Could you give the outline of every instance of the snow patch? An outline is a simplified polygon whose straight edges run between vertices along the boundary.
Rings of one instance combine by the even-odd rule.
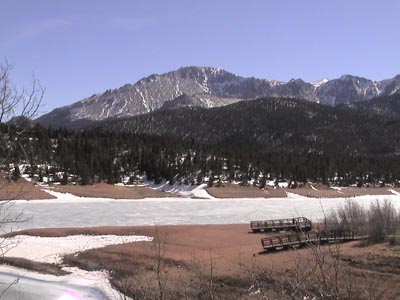
[[[316,191],[319,189],[315,188],[312,184],[309,184],[310,188]]]
[[[206,107],[209,108],[214,106],[214,104],[211,100],[206,97],[200,97],[200,96],[197,98],[201,99],[199,100],[206,104]]]
[[[400,193],[393,189],[389,189],[388,191],[395,195],[400,195]]]
[[[207,188],[207,184],[195,185],[188,185],[176,183],[172,185],[168,183],[155,184],[153,183],[148,183],[144,186],[154,189],[166,192],[174,193],[185,197],[195,198],[214,199],[214,197],[209,194],[205,189],[206,186]]]
[[[142,100],[142,102],[144,106],[148,113],[149,111],[150,113],[150,108],[148,104],[146,99],[143,94],[142,91],[140,91],[137,87],[136,90],[139,94]]]
[[[278,182],[277,185],[281,188],[287,188],[289,185],[289,183],[285,182]]]
[[[321,85],[326,84],[329,80],[325,78],[322,79],[311,83],[315,88],[315,89],[320,87]]]

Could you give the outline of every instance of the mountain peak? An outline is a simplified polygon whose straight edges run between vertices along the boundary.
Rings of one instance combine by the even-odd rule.
[[[175,71],[170,72],[170,73],[179,72],[200,72],[204,73],[215,74],[228,73],[227,71],[220,67],[199,66],[198,66],[187,66],[179,68]]]
[[[363,77],[356,76],[347,74],[343,75],[339,78],[339,80],[348,81],[355,81],[353,80],[358,81],[356,80],[361,81],[367,81],[372,82],[372,80],[367,79]]]

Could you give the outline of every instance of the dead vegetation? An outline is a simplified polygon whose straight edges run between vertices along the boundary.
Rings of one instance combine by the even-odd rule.
[[[155,198],[169,197],[173,196],[173,194],[141,186],[128,187],[126,186],[119,186],[103,183],[92,185],[58,185],[52,187],[54,191],[65,193],[70,193],[77,196],[84,197],[106,198],[119,199],[132,199]]]
[[[29,182],[22,178],[15,181],[9,181],[3,178],[4,179],[0,179],[0,201],[17,200],[33,200],[52,199],[57,198],[44,191],[40,187]]]
[[[33,271],[43,274],[48,274],[57,276],[61,276],[69,274],[70,273],[63,270],[62,270],[60,266],[54,264],[44,263],[37,262],[22,258],[12,257],[1,257],[0,260],[0,264],[2,264]]]
[[[359,236],[365,236],[367,243],[371,244],[383,242],[388,242],[395,244],[399,242],[400,226],[400,212],[397,211],[392,203],[388,200],[381,202],[377,201],[373,203],[368,207],[363,206],[353,201],[349,200],[336,211],[330,211],[324,220],[325,226],[331,229],[350,230]]]
[[[389,187],[348,187],[334,188],[318,183],[313,184],[309,183],[295,188],[282,188],[270,186],[265,186],[262,190],[258,186],[250,185],[245,185],[224,183],[220,183],[206,188],[208,193],[214,197],[219,198],[256,198],[258,197],[265,198],[286,197],[288,193],[296,194],[307,197],[318,198],[346,198],[367,195],[393,195]],[[397,193],[397,189],[393,188]]]
[[[286,193],[284,189],[271,187],[266,187],[263,189],[251,185],[245,186],[234,184],[225,184],[217,185],[217,184],[213,186],[206,188],[207,192],[212,196],[218,198],[267,198],[282,197],[286,197]]]

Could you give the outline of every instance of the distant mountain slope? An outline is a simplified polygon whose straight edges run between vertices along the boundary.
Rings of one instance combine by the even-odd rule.
[[[347,75],[330,81],[324,80],[313,83],[307,83],[300,79],[292,80],[286,83],[274,80],[258,79],[253,77],[249,78],[239,76],[219,68],[207,67],[186,67],[160,75],[156,74],[142,79],[134,84],[127,84],[119,88],[94,95],[68,106],[58,108],[40,117],[35,121],[44,125],[75,127],[95,121],[111,118],[121,118],[143,114],[160,108],[166,103],[175,99],[183,94],[196,98],[202,102],[201,106],[212,107],[227,105],[237,101],[262,97],[292,97],[325,104],[336,105],[341,103],[363,101],[378,96],[395,94],[400,92],[400,75],[392,79],[380,81],[372,81],[364,78]]]
[[[163,110],[174,109],[188,107],[212,107],[211,102],[215,106],[222,106],[234,103],[240,101],[240,99],[230,98],[218,98],[218,97],[206,94],[194,95],[190,96],[186,94],[183,94],[172,100],[166,102],[162,105],[160,109]]]
[[[174,109],[186,107],[207,107],[207,104],[196,96],[191,96],[184,94],[182,94],[182,95],[170,101],[165,102],[160,109],[166,110],[170,109]]]
[[[391,96],[384,96],[366,101],[354,103],[349,103],[340,105],[340,107],[348,110],[357,111],[374,115],[383,116],[381,117],[396,119],[400,119],[400,94],[396,94]]]
[[[96,127],[105,132],[133,133],[138,134],[170,135],[188,141],[192,139],[199,142],[253,152],[257,149],[262,152],[273,151],[292,151],[349,153],[354,155],[358,153],[369,154],[389,154],[400,153],[400,120],[396,122],[388,122],[383,118],[365,113],[337,107],[332,107],[306,101],[286,98],[263,98],[251,101],[244,101],[223,107],[209,109],[197,107],[178,109],[171,111],[157,111],[152,113],[120,120],[106,122]]]

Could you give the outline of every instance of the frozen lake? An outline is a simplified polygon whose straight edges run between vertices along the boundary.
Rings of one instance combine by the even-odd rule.
[[[141,225],[198,224],[220,224],[247,223],[251,220],[264,219],[287,218],[298,216],[303,216],[315,221],[323,218],[324,213],[345,203],[346,199],[342,198],[326,199],[307,198],[291,195],[287,198],[261,199],[202,199],[180,198],[169,198],[134,200],[121,200],[90,198],[82,198],[67,194],[61,194],[57,193],[59,198],[54,200],[16,201],[10,209],[15,213],[22,212],[29,220],[21,224],[13,226],[13,230],[31,228],[68,227],[135,225]],[[364,205],[369,205],[372,201],[388,199],[400,210],[400,195],[383,196],[361,196],[352,199]]]

